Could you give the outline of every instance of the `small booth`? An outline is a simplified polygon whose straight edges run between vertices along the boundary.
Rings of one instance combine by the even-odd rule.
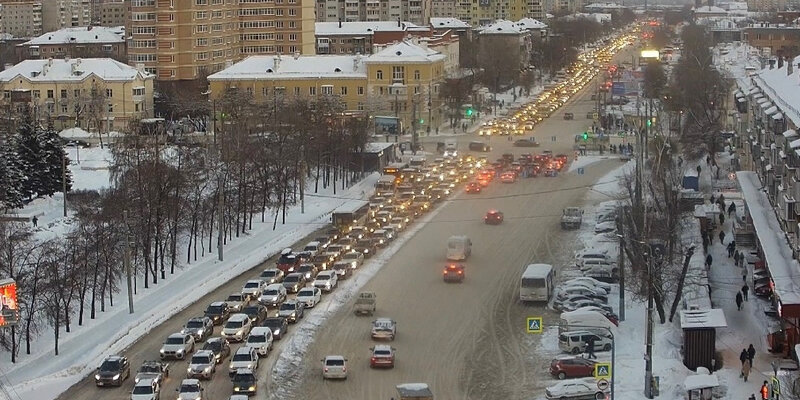
[[[712,374],[705,368],[698,368],[697,374],[688,376],[684,379],[684,386],[688,400],[711,400],[713,397],[714,388],[719,387],[719,382],[717,376]]]
[[[690,309],[680,311],[680,325],[683,331],[684,364],[688,369],[697,370],[713,368],[716,338],[716,328],[722,328],[727,326],[726,318],[722,309]]]

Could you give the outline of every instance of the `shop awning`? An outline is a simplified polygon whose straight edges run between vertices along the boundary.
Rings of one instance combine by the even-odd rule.
[[[774,106],[774,105],[765,110],[765,112],[767,115],[771,115],[777,112],[778,111],[777,106]]]
[[[772,116],[773,119],[776,120],[780,120],[784,118],[783,114],[779,112]]]

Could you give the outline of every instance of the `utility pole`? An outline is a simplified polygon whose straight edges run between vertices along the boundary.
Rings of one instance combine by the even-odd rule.
[[[134,312],[133,294],[132,279],[131,263],[130,244],[130,237],[129,230],[127,224],[127,211],[125,211],[124,214],[125,233],[124,254],[124,264],[126,276],[127,290],[128,298],[129,314],[133,314]]]
[[[620,291],[619,298],[619,322],[625,321],[625,266],[624,262],[625,258],[624,222],[624,213],[625,208],[622,206],[618,208],[617,215],[617,227],[619,242],[619,254],[618,258],[619,278]]]
[[[417,116],[417,110],[418,98],[417,100],[418,93],[415,93],[412,98],[412,152],[415,156],[416,154],[418,146],[417,123],[418,125]]]
[[[63,205],[63,216],[67,218],[67,193],[66,172],[66,167],[67,169],[66,160],[66,152],[62,151],[62,183]]]
[[[217,242],[218,256],[218,261],[223,261],[223,246],[224,224],[224,181],[221,175],[218,179],[218,238]]]
[[[428,108],[428,124],[426,129],[427,131],[428,136],[430,135],[432,123],[433,123],[432,118],[432,85],[433,84],[429,83],[428,92],[428,100],[427,104]]]
[[[302,155],[300,167],[300,194],[301,214],[305,213],[304,191],[305,183],[306,164],[305,153],[305,147],[301,145],[301,155]]]
[[[646,398],[653,399],[653,385],[654,381],[653,376],[653,337],[654,287],[653,270],[654,272],[654,263],[658,261],[660,266],[665,249],[663,243],[658,243],[658,241],[650,241],[649,255],[647,255],[647,270],[648,274],[647,279],[648,283],[647,292],[648,299],[646,325],[646,342],[644,394]]]

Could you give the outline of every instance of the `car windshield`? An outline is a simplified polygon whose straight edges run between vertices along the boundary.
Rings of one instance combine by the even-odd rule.
[[[300,276],[289,276],[284,279],[284,283],[294,283],[299,282],[300,278]]]
[[[100,371],[118,371],[120,368],[120,362],[116,360],[107,360],[102,363],[100,367]]]
[[[258,288],[260,284],[259,282],[247,282],[244,287],[249,289],[250,288]]]
[[[314,245],[310,246],[308,246],[304,247],[303,251],[312,251],[310,252],[316,251],[318,250],[318,246]]]
[[[328,251],[331,252],[339,252],[344,248],[340,245],[332,245],[328,247]]]
[[[207,356],[203,355],[196,355],[192,357],[190,364],[210,364],[211,362],[211,358]]]
[[[230,295],[227,299],[227,301],[238,302],[243,301],[243,296],[241,295]]]
[[[277,270],[266,270],[261,273],[261,277],[268,278],[274,277],[277,276]]]
[[[357,253],[347,253],[349,254],[345,254],[342,258],[348,260],[358,259],[359,258],[359,254]]]
[[[291,254],[289,255],[282,255],[279,260],[278,263],[281,264],[294,263],[296,259],[295,255]]]
[[[223,307],[219,306],[211,306],[207,308],[206,313],[211,314],[222,314],[223,310],[224,310]]]
[[[295,303],[289,302],[285,303],[282,303],[280,307],[281,312],[282,311],[291,310],[295,310],[296,308]]]
[[[266,343],[267,339],[266,335],[252,335],[252,334],[248,336],[247,343]]]
[[[265,290],[264,294],[270,296],[277,295],[279,294],[278,290],[275,289]]]
[[[250,306],[252,307],[247,307],[243,309],[243,313],[250,315],[255,315],[260,313],[260,308],[255,306]]]
[[[324,272],[319,274],[318,274],[316,278],[318,280],[324,281],[325,280],[329,280],[331,276],[330,272]]]
[[[298,271],[303,272],[308,272],[312,271],[313,267],[314,266],[308,265],[302,265],[298,270]]]
[[[132,392],[132,394],[140,394],[144,395],[149,394],[153,394],[154,392],[153,387],[150,385],[138,385],[136,386],[135,386]]]
[[[280,328],[282,325],[282,319],[275,318],[271,318],[266,320],[262,323],[262,326],[273,328]]]
[[[182,337],[170,337],[166,340],[165,344],[172,345],[180,345],[184,344],[184,341]]]
[[[235,354],[232,360],[233,361],[252,361],[250,353],[238,353],[236,354]]]
[[[228,329],[234,329],[241,328],[243,324],[243,322],[241,321],[229,321],[225,324],[225,328]]]
[[[328,256],[326,255],[318,255],[313,258],[313,261],[318,262],[323,262],[328,260]]]
[[[326,362],[326,366],[344,366],[344,360],[340,359],[327,359]]]
[[[391,351],[387,350],[375,350],[374,353],[374,355],[379,356],[387,356],[391,355]]]
[[[197,328],[202,328],[205,326],[204,325],[203,321],[199,320],[193,320],[188,322],[187,321],[186,328],[188,328],[192,329]]]
[[[203,348],[203,350],[210,350],[216,352],[218,352],[221,348],[221,341],[209,341],[207,342],[206,342]]]
[[[140,367],[139,372],[150,373],[160,373],[161,371],[160,367],[158,365],[148,364],[144,364]]]
[[[314,295],[314,291],[311,289],[305,289],[298,292],[297,296],[299,297],[312,296]]]
[[[232,381],[235,383],[251,383],[255,382],[255,377],[251,374],[238,374],[238,373],[233,377]]]
[[[180,389],[180,393],[196,393],[200,392],[200,389],[198,384],[181,384]]]

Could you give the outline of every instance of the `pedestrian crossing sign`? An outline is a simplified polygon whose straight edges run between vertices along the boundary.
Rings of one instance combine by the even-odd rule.
[[[542,333],[543,328],[542,317],[528,317],[526,320],[526,329],[527,333]]]
[[[596,363],[594,373],[595,378],[600,379],[606,379],[611,377],[611,367],[612,369],[611,363]]]

